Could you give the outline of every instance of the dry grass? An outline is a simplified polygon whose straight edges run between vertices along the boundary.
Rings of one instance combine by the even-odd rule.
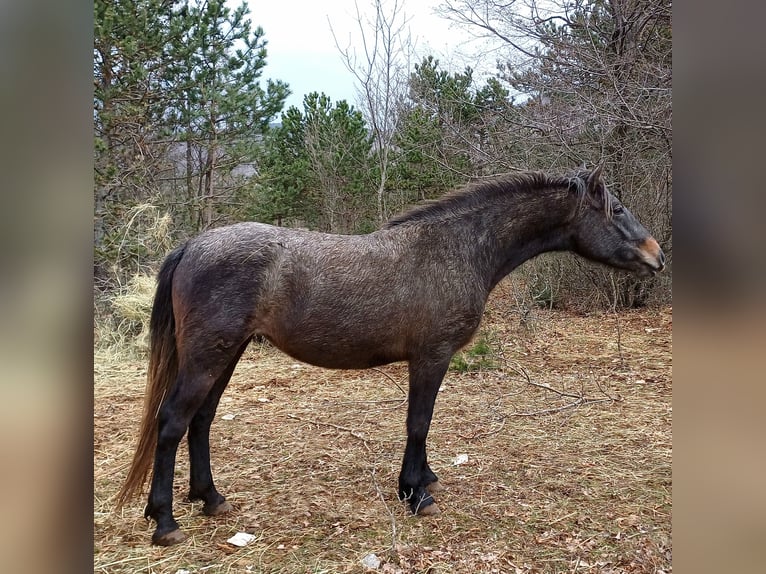
[[[218,519],[200,515],[200,504],[183,502],[188,480],[188,460],[185,447],[178,454],[174,511],[189,540],[173,548],[150,547],[153,524],[142,520],[143,499],[114,514],[110,499],[120,486],[130,459],[142,400],[146,364],[139,362],[112,362],[103,354],[95,366],[95,572],[116,572],[363,572],[361,558],[374,551],[383,561],[383,572],[519,572],[636,573],[671,572],[671,357],[672,317],[670,309],[587,316],[538,310],[523,329],[502,285],[490,302],[484,328],[491,329],[499,368],[484,371],[448,374],[438,400],[429,442],[429,459],[446,489],[436,496],[444,514],[434,518],[413,518],[395,494],[404,441],[406,366],[401,363],[369,371],[329,371],[301,364],[265,346],[254,345],[242,360],[218,410],[211,437],[214,474],[218,486],[236,510]],[[225,543],[237,530],[255,533],[257,539],[242,549]],[[454,467],[454,456],[467,453],[469,462]]]
[[[102,364],[146,355],[149,347],[149,329],[151,309],[157,282],[153,275],[145,274],[136,274],[124,285],[119,288],[116,293],[96,296],[98,310],[94,326],[95,353],[100,357]],[[112,354],[112,359],[107,358]]]

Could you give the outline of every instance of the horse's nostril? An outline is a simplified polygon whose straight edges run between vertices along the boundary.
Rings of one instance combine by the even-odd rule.
[[[661,266],[664,267],[666,262],[666,258],[664,253],[665,252],[661,251],[659,253],[659,261]]]

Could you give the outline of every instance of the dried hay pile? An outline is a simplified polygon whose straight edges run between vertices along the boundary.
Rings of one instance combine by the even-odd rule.
[[[97,307],[95,326],[96,355],[104,362],[115,362],[131,358],[143,358],[147,353],[149,346],[149,323],[156,284],[155,277],[145,274],[135,274],[128,283],[115,292],[97,299]]]

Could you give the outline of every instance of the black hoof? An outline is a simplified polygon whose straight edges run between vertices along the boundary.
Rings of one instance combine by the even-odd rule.
[[[228,501],[223,500],[222,502],[211,505],[205,505],[202,511],[205,515],[210,516],[216,516],[224,514],[229,512],[233,509],[231,505]]]
[[[441,514],[441,511],[436,503],[431,503],[430,505],[418,508],[417,513],[415,513],[419,516],[435,516]]]
[[[212,495],[208,492],[204,493],[195,493],[194,491],[190,491],[185,499],[190,502],[200,501],[204,502],[202,513],[208,516],[216,516],[227,513],[232,510],[231,504],[226,501],[224,497],[217,492],[214,491]]]
[[[442,491],[444,488],[441,484],[438,480],[438,479],[430,483],[425,486],[426,491],[430,494],[433,494]]]
[[[188,538],[179,528],[166,533],[161,534],[156,530],[152,537],[152,543],[161,546],[171,546],[182,542]]]
[[[420,487],[414,491],[410,490],[409,495],[404,496],[400,490],[400,500],[408,502],[412,513],[418,515],[425,515],[434,514],[431,512],[426,512],[426,508],[433,506],[438,512],[438,507],[435,506],[435,502],[432,496],[427,492],[425,488]]]

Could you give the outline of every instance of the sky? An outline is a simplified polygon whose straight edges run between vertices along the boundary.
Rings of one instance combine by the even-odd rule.
[[[359,35],[354,0],[245,0],[249,6],[252,24],[263,28],[268,52],[264,78],[283,80],[289,84],[293,94],[286,100],[285,109],[294,105],[301,109],[304,95],[313,91],[324,92],[335,102],[343,98],[353,104],[357,104],[357,90],[354,78],[346,68],[334,40],[331,26],[342,45],[358,43]],[[463,70],[468,63],[479,73],[494,70],[495,64],[493,57],[475,56],[480,46],[471,35],[433,13],[440,0],[401,0],[403,4],[416,50],[416,61],[428,54],[438,57],[444,69],[452,71]],[[358,0],[360,10],[369,10],[372,0]],[[242,0],[229,0],[232,7],[240,5]]]

